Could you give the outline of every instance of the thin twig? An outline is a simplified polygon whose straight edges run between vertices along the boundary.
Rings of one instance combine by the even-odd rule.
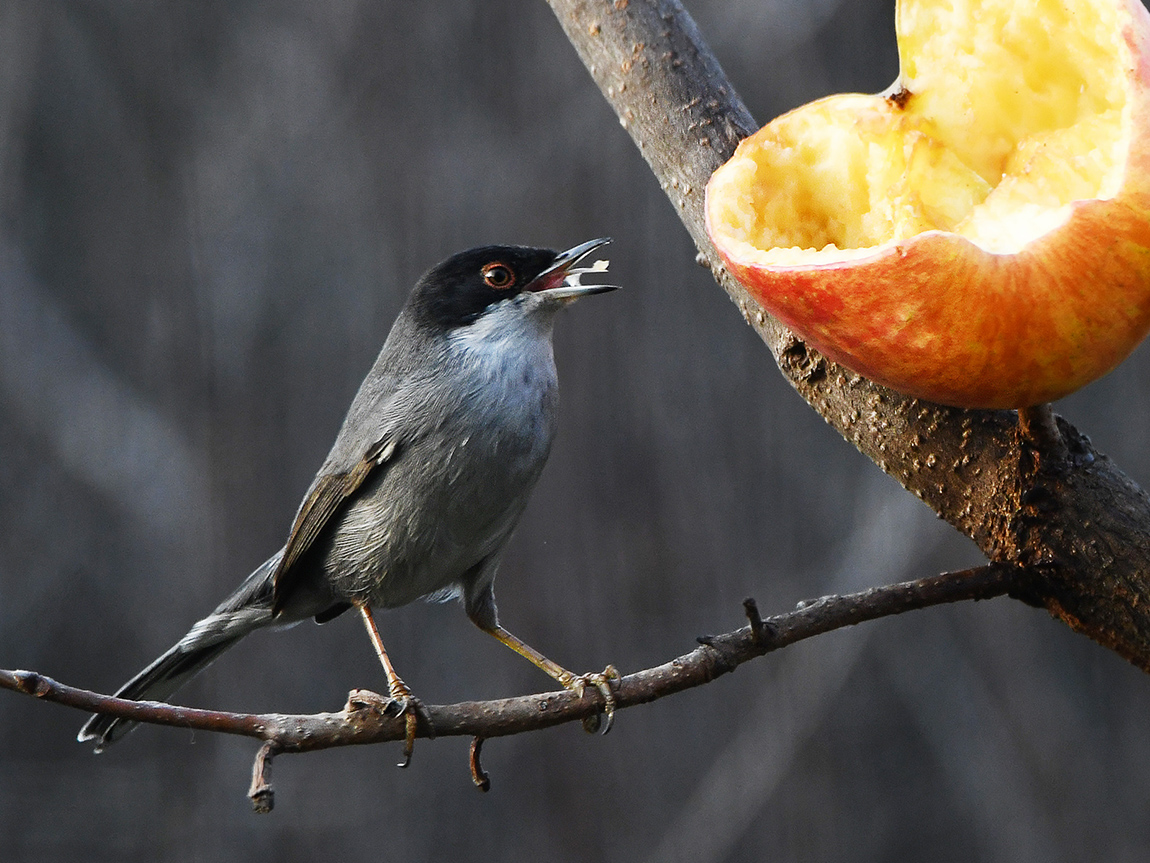
[[[622,677],[615,692],[617,710],[645,703],[706,683],[758,656],[841,627],[939,604],[1000,596],[1011,592],[1025,571],[1003,564],[989,564],[982,567],[805,602],[792,611],[763,620],[761,626],[749,626],[707,638],[705,645],[663,664]],[[0,687],[86,711],[100,712],[141,722],[248,736],[273,743],[275,752],[303,752],[334,747],[404,740],[407,731],[405,719],[376,711],[356,710],[308,715],[240,714],[121,699],[67,686],[35,672],[0,670]],[[499,700],[426,707],[437,736],[497,737],[540,729],[597,715],[603,708],[602,697],[594,687],[587,687],[582,697],[566,690]]]

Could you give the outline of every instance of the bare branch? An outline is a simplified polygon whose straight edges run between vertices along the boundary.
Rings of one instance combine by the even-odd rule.
[[[921,402],[884,389],[826,360],[756,306],[742,287],[728,276],[704,232],[703,193],[710,174],[732,154],[737,142],[757,127],[685,10],[676,0],[548,0],[570,41],[644,156],[716,278],[773,353],[781,371],[796,390],[850,442],[955,527],[973,539],[989,558],[1025,565],[1032,577],[1014,593],[1029,603],[1040,606],[1142,668],[1150,671],[1150,497],[1072,427],[1045,408],[1023,414],[1022,434],[1013,411],[964,411]]]
[[[874,588],[842,596],[833,595],[802,603],[793,611],[762,620],[750,599],[746,609],[755,625],[703,639],[699,648],[661,665],[622,677],[615,692],[618,710],[645,703],[709,682],[756,657],[832,630],[920,608],[966,600],[991,598],[1013,592],[1023,572],[1009,565],[992,565]],[[352,698],[342,712],[309,715],[239,714],[120,699],[61,684],[36,672],[0,670],[0,687],[86,711],[101,712],[142,722],[249,736],[268,742],[256,763],[251,791],[254,802],[270,804],[270,759],[275,754],[402,740],[407,734],[404,718],[391,716]],[[587,687],[582,698],[567,690],[499,700],[427,707],[431,728],[420,723],[419,736],[469,736],[483,739],[520,733],[595,716],[602,708],[602,697],[594,687]],[[471,766],[478,768],[477,748]]]

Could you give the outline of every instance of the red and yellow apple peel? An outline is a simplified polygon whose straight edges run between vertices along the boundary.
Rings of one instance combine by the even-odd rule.
[[[887,94],[831,96],[781,116],[745,141],[707,185],[707,231],[726,264],[762,306],[828,357],[884,385],[913,396],[962,407],[1013,408],[1060,398],[1108,372],[1124,359],[1150,330],[1150,16],[1137,0],[899,0],[896,16],[900,57],[900,78]]]

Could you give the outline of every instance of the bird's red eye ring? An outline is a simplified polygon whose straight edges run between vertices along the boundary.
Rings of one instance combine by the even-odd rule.
[[[505,264],[497,262],[483,266],[482,273],[485,284],[494,289],[505,290],[513,286],[516,281],[515,273]]]

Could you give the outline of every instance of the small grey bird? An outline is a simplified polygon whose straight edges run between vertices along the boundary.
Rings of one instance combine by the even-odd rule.
[[[558,382],[551,343],[556,311],[580,297],[613,290],[615,285],[581,285],[582,274],[606,270],[605,260],[581,269],[577,263],[610,240],[596,239],[563,252],[514,246],[487,246],[459,253],[428,271],[415,286],[353,402],[331,450],[302,501],[286,543],[181,640],[117,691],[116,696],[138,700],[164,700],[240,639],[256,629],[293,624],[310,617],[323,623],[354,607],[360,613],[388,678],[388,707],[408,716],[407,757],[413,744],[419,705],[392,666],[371,615],[371,607],[395,608],[419,599],[461,598],[470,620],[580,695],[588,683],[603,693],[608,727],[615,706],[609,683],[616,671],[575,676],[505,630],[498,621],[492,586],[500,558],[548,457],[557,424]],[[97,713],[79,731],[78,741],[94,741],[97,753],[127,733],[136,723]]]

